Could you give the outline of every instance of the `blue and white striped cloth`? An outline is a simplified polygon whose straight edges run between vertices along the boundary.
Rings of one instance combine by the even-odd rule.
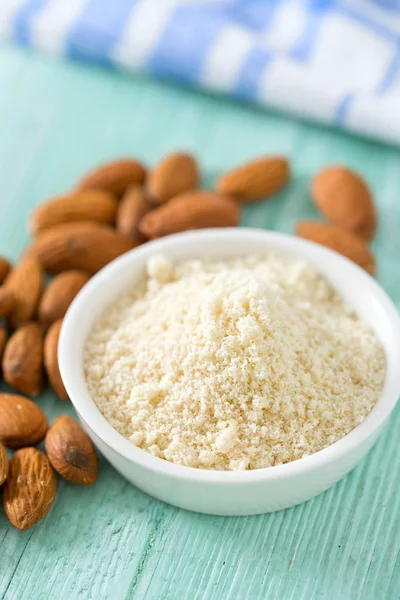
[[[400,0],[0,0],[0,37],[67,57],[123,67],[132,70],[143,70],[155,75],[218,92],[392,142],[400,144]]]

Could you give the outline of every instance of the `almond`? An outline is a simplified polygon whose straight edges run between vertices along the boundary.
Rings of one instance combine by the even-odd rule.
[[[37,258],[47,272],[56,273],[71,269],[83,269],[92,274],[97,272],[109,262],[136,246],[137,242],[122,236],[109,227],[91,222],[83,222],[81,223],[66,223],[52,228],[42,233],[27,250],[28,255]]]
[[[0,318],[6,317],[10,314],[13,309],[15,305],[15,299],[14,292],[10,289],[4,286],[0,286]]]
[[[0,325],[0,362],[2,359],[7,340],[8,337],[6,328],[4,326]]]
[[[9,465],[8,457],[6,449],[4,445],[0,442],[0,486],[4,483],[7,477]]]
[[[153,201],[157,204],[161,204],[182,193],[193,189],[197,187],[199,179],[198,167],[194,157],[185,153],[172,153],[163,158],[154,168],[149,174],[146,183],[146,188]]]
[[[120,234],[131,238],[141,243],[145,239],[138,229],[138,225],[143,216],[149,212],[152,208],[143,191],[139,186],[130,186],[124,195],[119,205],[116,222],[116,229]]]
[[[13,449],[28,446],[33,446],[39,444],[45,436],[48,428],[48,423],[44,412],[32,401],[20,395],[0,393],[0,441],[6,446]]]
[[[140,231],[148,238],[152,239],[183,231],[211,227],[223,227],[236,226],[239,221],[239,208],[236,202],[230,199],[211,192],[193,191],[178,196],[166,204],[156,209],[144,216],[139,225]]]
[[[34,448],[24,448],[17,451],[13,456],[10,462],[9,473],[4,487],[3,498],[3,504],[6,515],[13,526],[21,530],[27,530],[45,517],[53,505],[56,495],[57,479],[46,455]]]
[[[133,184],[139,185],[143,183],[146,173],[145,169],[142,164],[137,161],[130,159],[122,159],[103,164],[91,171],[82,179],[78,185],[78,189],[98,189],[106,191],[118,197],[120,197],[126,191],[127,187]]]
[[[30,219],[29,228],[30,232],[35,236],[50,228],[63,223],[81,221],[92,221],[109,225],[114,225],[117,208],[117,203],[114,197],[105,191],[88,189],[79,191],[52,199],[38,206],[31,215]]]
[[[2,284],[4,280],[10,271],[11,269],[11,265],[8,260],[3,257],[0,256],[0,284]]]
[[[321,170],[314,178],[311,185],[311,195],[315,204],[326,218],[342,228],[347,230],[359,236],[366,241],[370,241],[374,236],[376,229],[376,215],[372,195],[365,181],[355,172],[343,166],[331,166]]]
[[[57,275],[50,283],[44,293],[40,302],[38,312],[39,319],[42,324],[47,327],[52,323],[61,318],[65,315],[70,305],[75,297],[82,288],[90,279],[90,274],[82,270],[69,270]]]
[[[304,221],[298,223],[296,227],[296,232],[299,236],[327,247],[343,255],[357,264],[371,274],[375,274],[376,266],[374,257],[364,242],[359,237],[332,224],[313,221]]]
[[[290,172],[288,160],[281,156],[267,156],[252,161],[245,164],[224,174],[217,180],[216,187],[217,192],[221,194],[234,197],[243,202],[251,202],[271,196],[286,186],[290,178]]]
[[[17,330],[10,338],[6,345],[2,361],[3,375],[5,382],[17,391],[30,396],[36,396],[44,389],[43,366],[43,336],[41,328],[37,323],[28,323]]]
[[[53,467],[63,478],[72,483],[77,484],[88,485],[92,484],[97,480],[98,470],[97,458],[91,440],[76,421],[67,415],[63,415],[58,417],[50,428],[46,436],[45,443],[46,452]]]
[[[64,386],[59,369],[58,358],[58,343],[62,322],[62,318],[52,324],[45,337],[44,350],[44,363],[49,382],[52,388],[60,400],[68,400],[68,394]]]
[[[10,324],[15,328],[20,326],[31,320],[35,313],[42,292],[44,275],[40,264],[36,258],[31,256],[25,256],[21,261],[10,273],[4,282],[4,286],[10,290],[14,295],[14,306],[10,314],[9,319]]]

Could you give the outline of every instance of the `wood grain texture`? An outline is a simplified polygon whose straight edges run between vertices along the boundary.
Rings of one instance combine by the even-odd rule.
[[[130,485],[101,459],[99,481],[91,488],[74,487],[60,480],[56,503],[47,519],[28,532],[14,531],[0,511],[0,599],[37,600],[52,598],[84,599],[217,600],[394,600],[399,597],[400,573],[399,406],[374,449],[349,476],[320,496],[301,506],[265,516],[242,518],[222,518],[189,513],[158,502]],[[315,218],[317,214],[309,199],[308,184],[310,176],[325,164],[343,162],[364,174],[379,200],[379,229],[374,245],[378,258],[378,279],[400,307],[400,202],[400,151],[338,133],[160,83],[36,57],[3,46],[0,51],[0,209],[0,253],[15,259],[27,243],[25,224],[27,212],[45,198],[69,189],[87,168],[115,156],[133,155],[151,166],[166,152],[179,149],[197,154],[207,186],[225,169],[263,153],[287,154],[293,159],[294,181],[278,198],[245,209],[242,224],[290,232],[296,219]],[[37,401],[52,419],[60,413],[74,414],[70,405],[62,404],[48,391]]]

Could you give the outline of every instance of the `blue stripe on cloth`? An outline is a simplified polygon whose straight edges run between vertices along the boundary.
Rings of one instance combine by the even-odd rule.
[[[355,96],[354,92],[344,96],[339,105],[336,111],[334,122],[338,125],[342,125],[345,121],[348,110],[351,103]]]
[[[271,19],[272,14],[275,12],[276,8],[282,5],[282,0],[236,0],[232,5],[226,7],[226,14],[227,20],[231,20],[241,27],[250,29],[254,32],[262,31],[264,32]]]
[[[163,32],[146,65],[151,72],[163,77],[170,77],[180,82],[194,83],[199,75],[205,58],[212,44],[226,23],[226,15],[223,5],[203,4],[198,3],[179,7],[172,14]]]
[[[264,49],[256,48],[249,52],[244,62],[232,92],[235,96],[249,101],[253,101],[257,99],[261,77],[268,67],[271,57],[271,53]]]
[[[23,5],[14,17],[13,28],[12,26],[13,34],[13,40],[27,47],[31,43],[30,28],[32,18],[47,4],[49,0],[29,0],[27,4]]]
[[[377,90],[378,94],[383,94],[390,90],[390,88],[398,74],[400,77],[400,43],[397,51],[392,60]]]
[[[386,8],[387,10],[391,10],[395,12],[400,10],[400,0],[368,0],[371,4],[375,4],[380,8]]]
[[[66,52],[69,57],[80,60],[87,60],[101,64],[112,64],[110,54],[120,38],[128,20],[138,0],[89,0],[69,32],[66,41]]]
[[[309,10],[316,12],[324,12],[329,9],[335,6],[336,2],[336,0],[309,0],[307,3]]]
[[[315,49],[319,28],[329,10],[332,8],[333,0],[310,0],[310,2],[306,3],[305,9],[307,10],[307,21],[305,27],[299,40],[294,44],[289,53],[290,57],[296,60],[303,61],[307,61]]]
[[[374,33],[388,41],[394,41],[398,42],[400,38],[399,34],[395,33],[379,23],[372,20],[366,16],[359,12],[354,9],[350,8],[346,5],[341,5],[338,3],[335,8],[338,15],[340,14],[357,22],[361,25],[369,29]]]
[[[379,8],[383,8],[394,11],[400,11],[400,0],[369,0],[372,4],[376,4]]]

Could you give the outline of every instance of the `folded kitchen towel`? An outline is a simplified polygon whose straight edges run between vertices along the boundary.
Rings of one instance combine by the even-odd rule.
[[[144,71],[187,84],[221,93],[395,143],[400,144],[400,0],[0,0],[0,38],[12,40],[18,43],[73,58]]]

